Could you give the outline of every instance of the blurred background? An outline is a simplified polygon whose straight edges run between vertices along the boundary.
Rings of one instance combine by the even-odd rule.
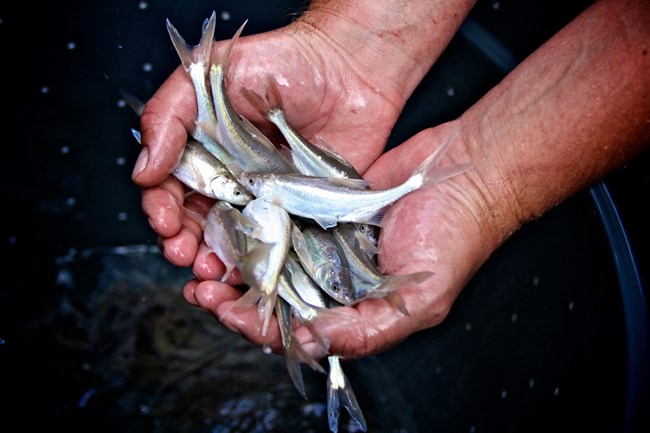
[[[0,6],[0,42],[5,59],[2,75],[4,101],[2,161],[2,263],[6,279],[0,286],[0,412],[4,432],[57,427],[69,432],[327,432],[324,377],[303,369],[310,399],[303,400],[292,385],[281,357],[270,355],[223,330],[213,318],[185,303],[180,292],[191,271],[170,266],[159,254],[155,238],[140,209],[140,191],[129,178],[140,148],[129,131],[139,126],[137,117],[121,98],[120,88],[147,100],[179,63],[164,24],[168,17],[190,44],[199,40],[202,21],[217,11],[217,39],[228,39],[247,18],[246,35],[288,24],[309,2],[293,0],[185,1],[169,0],[92,2],[70,1]],[[387,353],[344,364],[372,432],[546,432],[583,431],[638,432],[648,427],[648,340],[646,296],[650,265],[647,225],[650,175],[649,152],[552,210],[511,237],[470,282],[441,326],[417,334]],[[422,129],[455,118],[503,78],[507,72],[588,5],[587,1],[479,1],[466,23],[408,103],[388,145],[394,146]],[[357,431],[344,413],[340,431]]]

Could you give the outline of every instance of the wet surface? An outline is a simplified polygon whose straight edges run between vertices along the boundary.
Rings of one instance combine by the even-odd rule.
[[[120,97],[121,88],[147,99],[179,63],[163,23],[169,17],[189,41],[198,40],[201,22],[215,9],[218,15],[217,39],[229,38],[246,17],[248,34],[267,30],[289,22],[304,1],[249,1],[234,2],[124,1],[98,3],[74,1],[0,10],[0,44],[9,62],[2,71],[7,90],[1,191],[3,204],[2,261],[7,281],[0,286],[0,366],[3,422],[17,418],[21,430],[58,427],[70,432],[201,432],[326,431],[324,378],[304,370],[310,400],[302,400],[292,385],[280,356],[268,355],[222,329],[212,317],[186,304],[180,292],[190,270],[173,268],[158,255],[155,238],[139,209],[139,192],[129,178],[139,147],[130,134],[138,120]],[[647,397],[647,377],[629,374],[630,325],[621,284],[621,263],[626,253],[613,247],[605,229],[611,218],[598,211],[593,191],[586,190],[523,229],[503,246],[469,284],[442,325],[414,336],[386,354],[344,364],[372,432],[495,432],[624,431],[631,381],[639,381]],[[545,8],[533,11],[517,2],[479,2],[470,20],[413,96],[389,143],[395,145],[421,129],[454,118],[500,80],[506,68],[513,66],[579,11],[586,2],[545,2]],[[604,180],[629,240],[643,282],[648,281],[650,266],[647,230],[650,166],[647,153]],[[647,425],[647,416],[635,422],[636,431]],[[355,431],[345,418],[340,431]],[[647,400],[637,405],[648,414]]]

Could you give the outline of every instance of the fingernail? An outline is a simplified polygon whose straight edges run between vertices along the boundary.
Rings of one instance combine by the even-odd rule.
[[[137,159],[131,176],[134,181],[137,178],[139,174],[143,172],[148,162],[149,156],[149,151],[148,147],[144,147],[141,151]]]

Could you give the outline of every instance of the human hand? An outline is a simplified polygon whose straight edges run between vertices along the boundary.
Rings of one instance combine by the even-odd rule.
[[[399,292],[410,315],[401,314],[387,299],[367,299],[352,307],[337,307],[346,312],[340,322],[316,323],[318,331],[330,344],[330,352],[348,357],[360,357],[386,350],[416,331],[438,324],[445,318],[452,304],[464,286],[501,240],[500,235],[492,232],[482,224],[479,215],[484,205],[474,175],[469,173],[452,177],[443,182],[409,194],[396,202],[384,216],[379,241],[379,261],[381,269],[387,274],[407,274],[422,271],[433,271],[433,276],[418,285],[400,287]],[[423,159],[448,139],[454,139],[439,165],[446,166],[467,162],[473,151],[460,130],[459,122],[455,121],[426,130],[379,158],[368,170],[365,175],[372,188],[383,189],[402,183]],[[241,295],[240,291],[229,285],[211,280],[192,280],[185,288],[185,299],[210,311],[225,325],[254,343],[267,345],[280,352],[281,344],[278,330],[273,325],[264,337],[260,331],[261,325],[256,308],[242,309],[232,308]],[[299,328],[295,333],[309,354],[317,358],[324,356],[323,348],[307,329]]]
[[[289,27],[264,34],[242,38],[235,44],[227,86],[230,99],[236,111],[255,123],[269,136],[273,136],[269,123],[263,121],[261,114],[241,95],[240,88],[250,88],[263,95],[267,73],[273,74],[280,85],[283,103],[290,122],[307,138],[313,141],[315,136],[321,137],[353,163],[361,172],[379,155],[404,101],[404,96],[389,86],[379,93],[360,68],[330,44],[323,43],[322,36],[295,23]],[[169,174],[175,166],[187,139],[187,130],[192,130],[197,110],[193,87],[185,70],[179,67],[147,103],[141,118],[141,134],[144,148],[134,170],[133,180],[142,187],[142,207],[159,239],[161,248],[169,261],[180,266],[194,265],[194,270],[200,278],[212,278],[224,271],[213,255],[209,257],[205,245],[201,246],[201,230],[197,223],[183,214],[183,207],[204,214],[211,201],[196,195],[186,199],[184,187]],[[219,43],[216,50],[223,50],[225,43]]]

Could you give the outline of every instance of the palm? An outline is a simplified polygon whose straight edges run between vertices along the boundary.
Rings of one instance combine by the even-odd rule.
[[[353,72],[353,68],[340,53],[324,44],[312,41],[313,36],[282,30],[241,39],[235,46],[227,83],[229,96],[235,109],[256,123],[263,123],[262,118],[241,95],[240,88],[249,87],[263,95],[266,74],[273,74],[278,82],[288,120],[307,138],[314,142],[317,135],[342,153],[362,172],[368,167],[381,152],[399,113],[399,103],[392,101],[392,95],[382,95],[371,88],[371,84],[364,78]]]

